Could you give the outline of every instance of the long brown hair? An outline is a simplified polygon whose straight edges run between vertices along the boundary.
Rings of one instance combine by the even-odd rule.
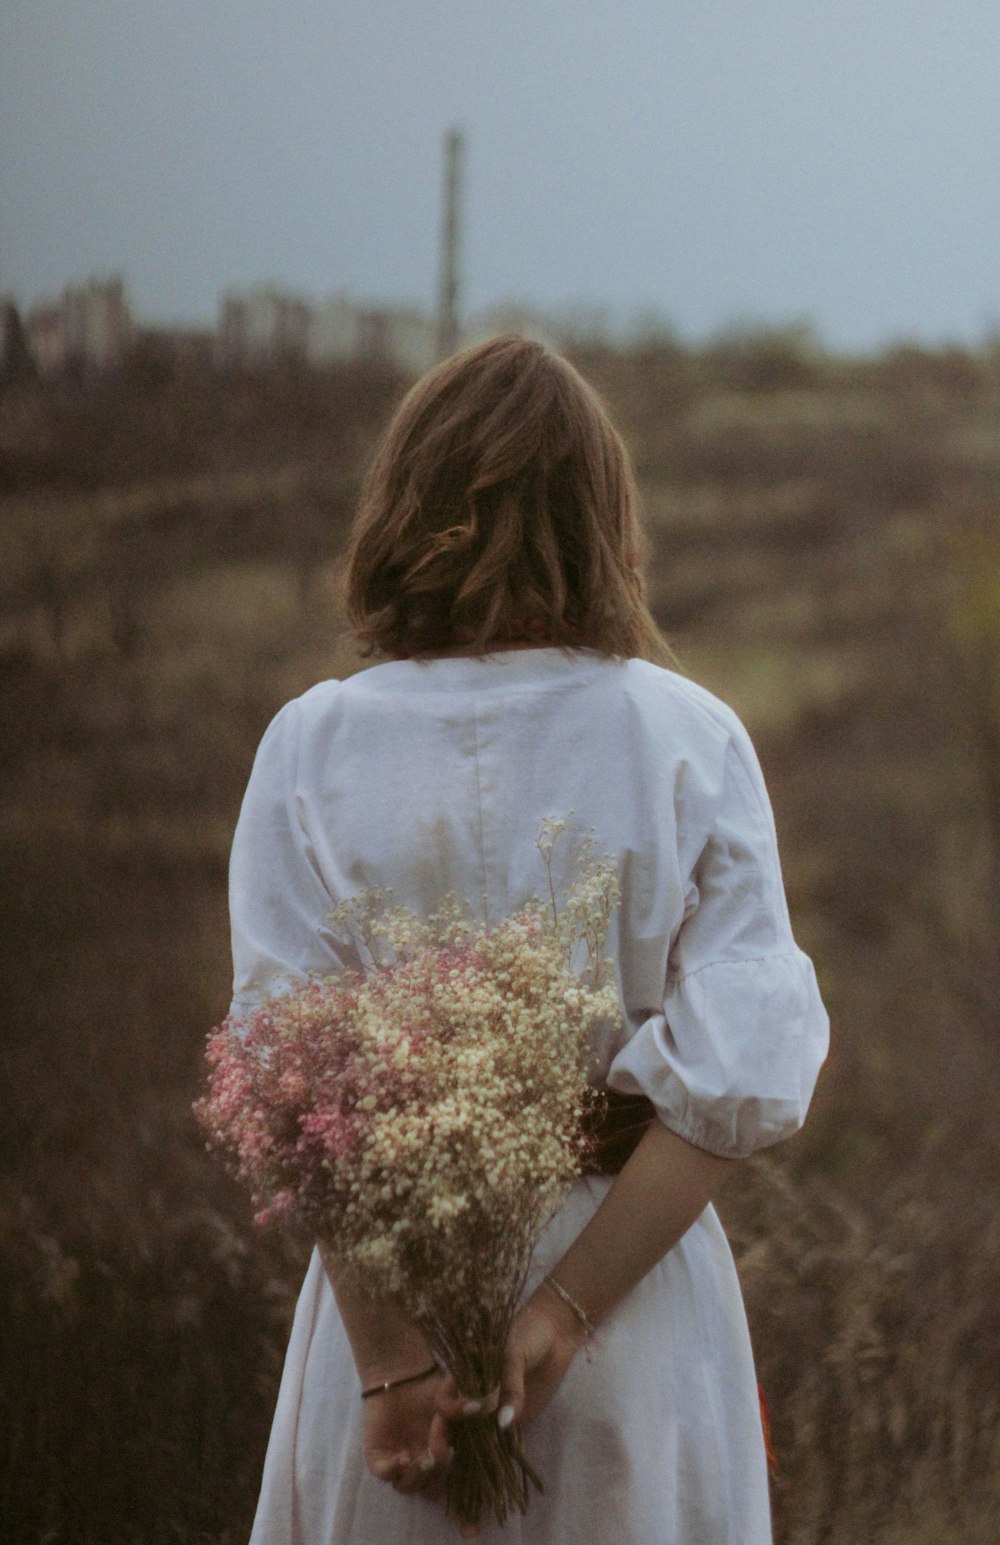
[[[409,390],[386,432],[367,479],[349,547],[347,598],[349,619],[363,651],[418,657],[458,646],[477,654],[515,640],[592,649],[618,656],[641,655],[665,664],[671,654],[648,609],[642,568],[645,546],[629,455],[598,396],[569,363],[537,342],[503,335],[446,360]]]

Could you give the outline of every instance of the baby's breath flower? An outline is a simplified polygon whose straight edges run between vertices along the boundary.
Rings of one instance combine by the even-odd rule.
[[[209,1089],[196,1108],[200,1118],[258,1200],[259,1218],[292,1217],[326,1243],[341,1268],[374,1295],[396,1298],[423,1327],[436,1351],[454,1372],[491,1388],[539,1232],[579,1172],[585,1149],[582,1127],[592,1043],[601,1024],[621,1012],[603,945],[619,892],[617,864],[574,829],[570,814],[543,820],[537,840],[548,891],[497,924],[474,923],[453,894],[426,920],[395,904],[390,890],[371,890],[341,903],[329,919],[347,965],[338,978],[312,980],[241,1019],[228,1018],[208,1038]],[[556,859],[573,879],[566,887],[556,875]]]

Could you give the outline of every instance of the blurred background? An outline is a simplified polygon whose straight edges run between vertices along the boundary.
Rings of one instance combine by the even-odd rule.
[[[644,496],[654,608],[686,671],[734,705],[752,729],[772,792],[796,933],[816,963],[833,1022],[833,1049],[806,1129],[737,1174],[720,1204],[737,1253],[777,1446],[776,1531],[780,1545],[993,1545],[1000,1511],[1000,1226],[996,1218],[1000,868],[1000,198],[1000,12],[987,0],[942,9],[926,0],[738,0],[510,1],[501,6],[284,1],[8,0],[0,20],[0,912],[4,1015],[0,1201],[0,1520],[15,1545],[238,1545],[248,1532],[304,1250],[251,1227],[249,1204],[206,1156],[191,1116],[205,1033],[228,1006],[227,850],[257,741],[274,710],[316,680],[362,667],[343,625],[339,558],[373,440],[409,382],[449,348],[511,326],[563,348],[604,394],[633,448]]]

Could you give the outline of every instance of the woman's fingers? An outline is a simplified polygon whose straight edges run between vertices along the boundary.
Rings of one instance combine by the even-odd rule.
[[[440,1409],[445,1404],[451,1404],[459,1395],[458,1385],[454,1375],[442,1371],[441,1377],[436,1381],[434,1393],[436,1407]]]
[[[445,1477],[455,1454],[449,1443],[447,1421],[437,1411],[432,1418],[428,1436],[428,1448],[419,1463],[421,1493],[432,1500],[438,1500],[443,1496]]]
[[[370,1469],[375,1476],[402,1493],[409,1494],[423,1486],[437,1463],[427,1453],[422,1457],[415,1457],[407,1451],[401,1451],[395,1454],[381,1454],[371,1460]]]
[[[404,1453],[396,1456],[396,1470],[391,1483],[396,1490],[404,1494],[410,1494],[420,1489],[427,1479],[427,1473],[422,1469],[420,1460]]]
[[[480,1415],[490,1414],[497,1409],[500,1402],[500,1390],[499,1386],[484,1397],[474,1397],[460,1392],[454,1379],[449,1379],[440,1389],[436,1398],[436,1409],[446,1421],[471,1418]]]
[[[431,1461],[433,1466],[447,1468],[453,1455],[449,1442],[447,1421],[440,1411],[436,1411],[431,1419],[428,1437],[428,1451],[427,1456]]]
[[[381,1451],[370,1460],[370,1469],[375,1476],[403,1494],[409,1494],[418,1490],[435,1500],[443,1494],[444,1478],[455,1454],[449,1442],[447,1421],[440,1413],[433,1413],[430,1422],[426,1447],[418,1452],[403,1450],[392,1453]]]
[[[445,1421],[454,1421],[498,1412],[498,1424],[504,1429],[519,1419],[524,1403],[524,1352],[516,1345],[509,1344],[505,1357],[502,1383],[485,1397],[473,1397],[462,1393],[453,1379],[449,1378],[439,1389],[436,1399],[436,1410]]]
[[[436,1410],[446,1420],[457,1420],[465,1414],[465,1408],[470,1398],[462,1394],[453,1376],[449,1375],[441,1384],[436,1392],[435,1401]]]
[[[369,1463],[369,1467],[373,1475],[382,1481],[391,1482],[394,1478],[398,1468],[394,1457],[386,1455],[373,1458]]]
[[[509,1339],[505,1353],[501,1388],[500,1407],[497,1420],[500,1428],[504,1430],[520,1419],[524,1404],[525,1358],[523,1351],[515,1341]]]

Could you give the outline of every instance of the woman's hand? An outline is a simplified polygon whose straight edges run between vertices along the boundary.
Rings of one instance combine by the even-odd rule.
[[[369,1468],[376,1477],[387,1482],[400,1492],[410,1493],[418,1490],[435,1501],[443,1495],[444,1477],[451,1459],[446,1420],[438,1408],[440,1389],[446,1381],[444,1374],[436,1373],[414,1383],[373,1395],[364,1402],[364,1454]]]
[[[474,1402],[460,1392],[454,1379],[447,1377],[439,1387],[437,1405],[439,1414],[449,1421],[473,1416],[498,1407],[497,1424],[504,1429],[513,1423],[526,1424],[543,1408],[556,1392],[570,1364],[585,1338],[583,1330],[572,1314],[555,1298],[549,1303],[550,1292],[541,1288],[516,1316],[507,1339],[501,1386],[487,1401]]]
[[[552,1399],[586,1336],[577,1320],[556,1300],[550,1304],[548,1291],[540,1289],[514,1319],[505,1350],[498,1422],[502,1428],[516,1422],[524,1426]]]
[[[370,1471],[406,1494],[416,1490],[435,1498],[443,1494],[443,1476],[451,1455],[445,1418],[435,1415],[436,1394],[445,1377],[435,1370],[422,1379],[371,1395],[364,1403],[364,1454]],[[327,1243],[320,1241],[318,1246],[348,1337],[363,1389],[426,1367],[432,1354],[424,1336],[395,1301],[374,1299],[355,1284],[341,1281],[337,1262]]]

